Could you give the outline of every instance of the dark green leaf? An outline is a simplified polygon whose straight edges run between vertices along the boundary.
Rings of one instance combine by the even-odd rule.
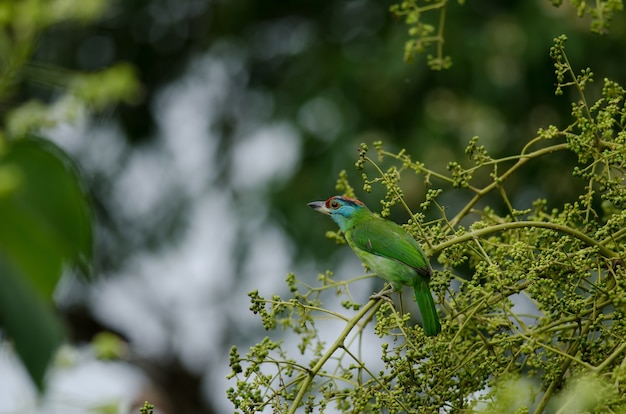
[[[17,353],[23,362],[31,377],[39,389],[43,389],[43,382],[46,369],[56,350],[63,340],[63,331],[61,321],[51,307],[51,304],[46,301],[20,272],[11,267],[4,256],[0,253],[0,322],[13,342]]]
[[[75,265],[86,271],[91,257],[92,241],[90,208],[80,183],[79,176],[63,152],[47,141],[35,139],[25,139],[9,143],[0,154],[0,189],[0,325],[14,344],[17,352],[37,386],[41,388],[46,368],[63,338],[61,321],[53,309],[52,294],[65,267]]]
[[[22,275],[31,279],[32,283],[46,296],[50,296],[60,276],[63,264],[79,265],[85,271],[91,257],[92,241],[90,209],[76,173],[68,159],[58,148],[43,140],[26,139],[10,144],[4,156],[0,157],[0,170],[7,168],[16,171],[18,184],[14,190],[0,198],[0,215],[2,222],[0,229],[0,250]]]

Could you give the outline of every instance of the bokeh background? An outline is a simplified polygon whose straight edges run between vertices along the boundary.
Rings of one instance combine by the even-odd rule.
[[[452,57],[453,67],[443,71],[430,71],[421,55],[410,65],[402,60],[408,27],[388,11],[393,2],[369,0],[308,1],[128,0],[112,2],[100,19],[87,25],[67,24],[51,27],[38,40],[32,65],[90,72],[124,61],[136,70],[142,90],[133,102],[95,112],[81,111],[72,122],[59,123],[41,133],[65,150],[78,166],[94,207],[94,281],[88,282],[68,272],[57,287],[54,295],[70,333],[70,341],[62,348],[49,373],[44,395],[38,400],[36,389],[9,345],[0,343],[0,413],[62,413],[127,412],[148,398],[163,413],[219,413],[233,411],[226,397],[229,347],[236,344],[243,350],[267,334],[249,308],[248,292],[257,288],[263,295],[286,293],[285,276],[293,270],[301,280],[314,282],[318,273],[332,268],[338,278],[358,276],[361,266],[348,250],[323,237],[333,224],[311,211],[305,203],[334,195],[338,173],[345,168],[360,197],[376,211],[378,188],[370,195],[360,191],[360,173],[354,169],[359,144],[381,140],[390,151],[405,148],[412,157],[442,172],[450,161],[465,162],[464,147],[475,134],[494,157],[517,153],[540,127],[568,125],[571,96],[554,96],[555,72],[548,52],[554,37],[566,33],[568,55],[574,68],[591,67],[598,82],[589,90],[592,95],[605,76],[624,84],[626,76],[626,35],[623,15],[616,16],[607,35],[591,34],[589,17],[579,18],[570,3],[556,8],[547,0],[449,2],[446,15],[444,52]],[[558,156],[526,169],[527,176],[514,176],[508,186],[515,207],[526,208],[534,199],[548,195],[556,203],[568,200],[573,191],[560,171]],[[128,345],[122,359],[104,362],[93,356],[93,338],[102,331],[117,333]],[[2,111],[34,97],[50,103],[56,94],[45,86],[25,82],[11,102],[3,103]],[[402,183],[409,204],[418,205],[426,189],[420,177],[406,176]],[[361,287],[364,300],[375,287],[365,280]],[[407,219],[400,208],[391,214],[397,222]],[[455,209],[453,197],[445,208]],[[438,14],[424,18],[436,22]]]

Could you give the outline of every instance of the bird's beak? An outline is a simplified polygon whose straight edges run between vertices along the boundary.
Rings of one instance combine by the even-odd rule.
[[[325,205],[325,201],[316,201],[308,203],[308,206],[321,213],[328,215],[330,215],[330,211]]]

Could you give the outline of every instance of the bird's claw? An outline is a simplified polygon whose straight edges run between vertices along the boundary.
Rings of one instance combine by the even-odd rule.
[[[393,291],[392,289],[387,289],[374,294],[373,294],[368,298],[371,300],[385,300],[390,302],[393,303],[393,302],[390,297],[390,294],[394,292]]]

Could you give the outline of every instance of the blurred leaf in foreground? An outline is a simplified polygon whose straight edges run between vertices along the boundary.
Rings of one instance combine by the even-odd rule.
[[[90,207],[75,169],[65,154],[51,143],[37,139],[23,139],[7,143],[0,154],[0,221],[0,326],[13,342],[16,350],[37,386],[42,389],[45,371],[56,349],[63,340],[62,322],[54,310],[51,296],[64,268],[71,266],[78,267],[83,274],[88,274],[88,265],[91,259],[92,235]]]

